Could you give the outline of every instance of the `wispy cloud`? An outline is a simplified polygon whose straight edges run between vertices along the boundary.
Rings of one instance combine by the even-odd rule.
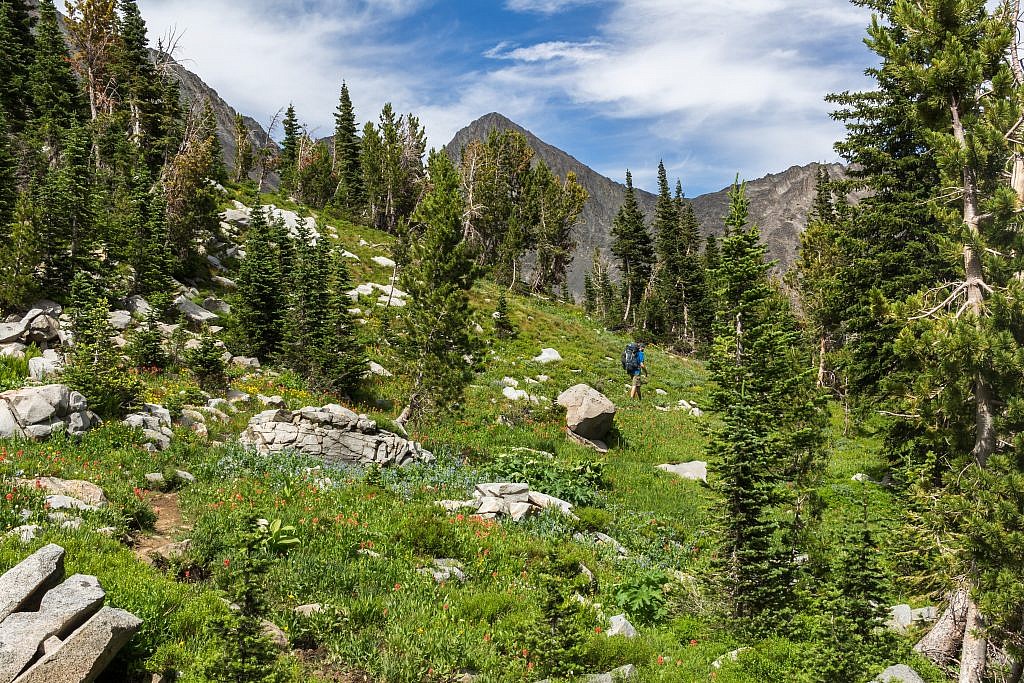
[[[496,59],[529,62],[537,62],[555,60],[564,60],[577,63],[601,59],[605,52],[606,45],[597,41],[581,42],[553,41],[540,43],[525,47],[515,47],[506,41],[483,53],[489,58]]]
[[[544,14],[554,14],[577,6],[594,3],[597,0],[507,0],[505,4],[507,9],[518,12],[532,12]]]

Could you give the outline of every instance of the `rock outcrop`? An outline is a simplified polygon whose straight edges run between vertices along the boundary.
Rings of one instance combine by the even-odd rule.
[[[613,403],[601,393],[585,384],[579,384],[568,389],[558,396],[557,403],[567,409],[567,430],[587,441],[592,442],[600,449],[607,449],[603,442],[613,425],[616,409]]]
[[[0,577],[0,683],[92,683],[142,624],[141,620],[126,611],[103,607],[105,594],[95,576],[75,575],[60,583],[64,573],[64,549],[52,544],[44,547]]]
[[[43,386],[32,387],[0,393],[0,438],[23,438],[44,439],[56,432],[65,432],[74,436],[79,436],[100,423],[99,418],[89,410],[85,397],[65,385],[52,384]]]
[[[571,503],[537,491],[532,491],[527,483],[511,483],[479,483],[475,488],[472,499],[464,501],[443,500],[436,503],[451,513],[463,511],[472,515],[477,515],[484,519],[493,519],[507,517],[515,521],[519,521],[528,516],[539,513],[548,508],[557,509],[573,518]]]
[[[262,412],[252,418],[238,441],[245,446],[265,454],[287,451],[293,451],[320,458],[331,466],[358,465],[403,466],[416,462],[433,461],[433,455],[419,444],[378,428],[374,421],[336,404],[321,407],[307,407],[295,412],[279,408]]]

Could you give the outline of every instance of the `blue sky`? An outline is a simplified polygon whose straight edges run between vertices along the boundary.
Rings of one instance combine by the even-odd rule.
[[[329,135],[341,80],[348,81],[360,122],[376,117],[383,103],[390,100],[399,111],[416,113],[425,124],[431,145],[442,146],[463,124],[497,110],[606,175],[620,180],[628,167],[640,186],[653,190],[658,160],[663,158],[673,179],[680,176],[689,196],[724,188],[736,173],[750,179],[808,162],[836,160],[832,146],[843,130],[829,119],[825,93],[870,86],[862,71],[874,63],[862,40],[871,15],[845,0],[440,0],[139,0],[153,41],[175,29],[180,36],[176,56],[238,109],[264,122],[291,101],[312,132]]]

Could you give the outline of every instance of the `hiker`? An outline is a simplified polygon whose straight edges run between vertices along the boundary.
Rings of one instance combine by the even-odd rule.
[[[630,399],[642,399],[641,388],[641,374],[649,374],[646,368],[644,350],[646,346],[642,343],[634,342],[629,344],[623,352],[622,363],[623,367],[631,378]]]

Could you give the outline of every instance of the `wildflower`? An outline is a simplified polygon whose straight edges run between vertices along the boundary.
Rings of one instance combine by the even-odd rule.
[[[488,632],[488,634],[485,634],[483,638],[484,642],[490,642],[491,640],[491,636]]]
[[[527,648],[523,648],[522,650],[522,654],[524,658],[528,656],[528,650]]]
[[[398,591],[401,589],[401,585],[400,583],[396,583],[394,586],[394,591]]]
[[[535,667],[535,663],[531,661],[532,662],[528,662],[527,666],[527,670],[530,671],[532,671]]]
[[[6,494],[6,500],[11,501],[13,500],[13,492],[10,492]]]
[[[657,664],[659,665],[663,665],[665,660],[664,661],[664,657],[659,655],[657,659]]]
[[[602,627],[600,626],[595,626],[594,629],[595,633],[600,634],[602,631]]]
[[[697,645],[698,643],[699,642],[695,639],[691,639],[688,644],[692,647]]]
[[[223,566],[226,568],[230,566],[230,560],[229,558],[225,558],[223,562]]]

